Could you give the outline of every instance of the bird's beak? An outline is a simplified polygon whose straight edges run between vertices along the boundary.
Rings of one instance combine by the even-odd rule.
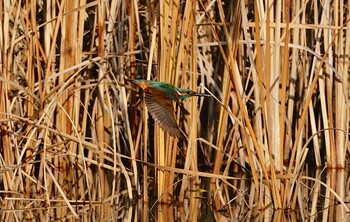
[[[197,93],[193,94],[193,96],[197,96],[206,97],[210,97],[211,95],[204,93]]]

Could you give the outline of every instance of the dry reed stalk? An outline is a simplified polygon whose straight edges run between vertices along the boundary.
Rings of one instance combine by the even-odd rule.
[[[268,156],[266,157],[271,173],[271,187],[267,186],[272,195],[274,206],[277,209],[282,207],[279,185],[276,180],[276,168],[279,172],[281,169],[278,160],[282,152],[279,148],[281,147],[281,140],[284,141],[281,137],[281,125],[285,124],[281,122],[281,110],[278,102],[273,98],[279,98],[279,84],[275,84],[279,81],[280,76],[279,72],[281,65],[280,54],[281,50],[279,44],[276,44],[273,48],[267,43],[265,57],[266,59],[265,72],[265,76],[262,78],[266,80],[266,100],[262,103],[266,110],[265,114],[269,113],[264,117],[266,126],[265,127],[267,135]],[[274,10],[279,11],[281,10],[281,2],[276,2],[275,6],[272,4],[270,9],[270,1],[267,1],[267,4],[266,29],[261,31],[266,33],[266,39],[269,43],[272,39],[278,43],[282,42],[280,25],[281,21],[281,14],[279,13],[273,14]],[[270,31],[270,26],[269,24],[271,19],[275,19],[277,25],[274,31]],[[265,205],[269,204],[268,198],[267,196]],[[278,115],[280,118],[274,118]],[[259,50],[257,54],[261,54]],[[275,161],[271,162],[273,158]]]
[[[289,60],[290,50],[288,46],[290,41],[290,27],[289,29],[290,21],[290,1],[286,1],[285,5],[285,9],[286,13],[285,18],[287,25],[285,31],[284,47],[283,56],[282,71],[281,76],[282,74],[281,83],[282,81],[281,93],[281,111],[279,115],[280,117],[279,121],[280,135],[279,135],[281,142],[280,140],[279,148],[280,152],[279,159],[279,170],[281,175],[283,174],[283,170],[284,164],[283,165],[284,155],[284,151],[286,132],[285,128],[286,118],[286,112],[287,106],[286,108],[287,102],[286,104],[287,98],[287,86],[289,78]]]
[[[159,78],[159,81],[169,81],[172,74],[172,65],[174,62],[173,51],[169,51],[168,44],[171,44],[168,33],[169,31],[169,18],[171,18],[169,12],[172,5],[173,1],[167,2],[159,2],[159,11],[160,15],[159,20],[159,37],[158,44],[155,51],[158,52],[158,56],[156,58],[159,63],[158,66],[158,71],[156,76]],[[170,146],[165,144],[164,132],[160,130],[159,126],[155,126],[154,135],[154,142],[155,140],[154,149],[155,159],[157,164],[165,166],[169,164],[166,159],[170,151]],[[172,192],[167,189],[168,186],[171,181],[167,180],[166,175],[164,175],[168,173],[159,171],[155,175],[155,181],[158,185],[157,190],[157,196],[162,196],[163,198],[162,202],[170,202],[170,196]],[[162,195],[166,192],[166,195]]]
[[[349,140],[347,139],[347,135],[342,132],[342,129],[349,133],[349,124],[347,124],[349,121],[349,112],[344,104],[349,104],[348,94],[349,88],[349,81],[345,80],[349,78],[347,74],[349,71],[349,65],[344,57],[339,57],[336,62],[336,64],[338,67],[338,71],[343,81],[338,80],[333,78],[334,80],[334,113],[336,113],[335,118],[335,128],[340,130],[335,131],[336,162],[337,167],[344,168],[345,164],[346,151],[349,144]],[[337,52],[342,55],[349,55],[350,51],[350,42],[349,38],[350,32],[343,27],[341,27],[342,32],[339,36],[338,41],[335,41],[335,47]],[[335,25],[342,26],[342,21],[349,21],[350,17],[344,12],[344,8],[337,2],[335,2],[336,9],[334,13],[334,19]],[[334,76],[336,73],[331,72],[333,77]]]
[[[189,124],[188,129],[188,134],[189,142],[186,157],[184,169],[191,169],[194,171],[198,171],[198,149],[197,151],[198,144],[197,140],[198,136],[198,120],[199,118],[197,105],[199,100],[196,98],[192,98],[190,102],[187,103],[190,105],[190,112],[191,114],[188,119]],[[197,55],[198,45],[198,38],[194,23],[196,16],[196,5],[194,0],[191,9],[191,15],[193,22],[191,25],[192,27],[191,37],[192,41],[189,43],[188,48],[191,52],[190,57],[191,58],[189,66],[191,71],[193,71],[190,76],[189,88],[196,90],[198,80],[197,75],[198,59]],[[202,203],[198,197],[198,192],[190,192],[190,204],[189,209],[191,213],[189,219],[193,221],[196,221],[200,220],[199,215],[200,210],[198,206]],[[191,177],[189,181],[188,189],[192,191],[194,190],[196,191],[201,188],[199,185],[201,181],[199,177]],[[180,193],[180,198],[185,196],[185,187],[183,182]],[[183,178],[187,181],[187,176]],[[184,76],[187,73],[183,71]]]
[[[80,58],[81,58],[80,52],[82,52],[82,48],[78,44],[77,39],[81,39],[82,36],[77,36],[78,32],[77,31],[79,26],[78,21],[78,12],[76,12],[67,14],[67,16],[62,17],[62,36],[60,44],[61,44],[59,63],[59,71],[63,70],[76,64],[81,62]],[[75,96],[72,91],[65,90],[64,88],[61,88],[57,96],[58,98],[56,110],[56,124],[58,131],[69,134],[73,134],[74,122],[76,121],[73,114],[74,110]],[[72,173],[66,170],[69,168],[70,162],[66,157],[60,157],[58,156],[53,158],[54,166],[56,169],[53,173],[46,164],[46,169],[50,175],[55,186],[60,192],[63,198],[66,198],[66,202],[68,202],[68,198],[64,196],[68,187],[63,186],[67,181],[72,182]],[[78,6],[79,2],[65,2],[60,6],[63,8],[63,12],[69,12]],[[69,78],[73,75],[74,71],[72,71],[59,76],[58,79],[58,84],[64,84],[61,86],[63,87],[65,82],[68,82]],[[76,144],[70,143],[64,143],[57,149],[64,150],[69,150],[75,153],[76,151]],[[69,212],[68,209],[59,207],[57,210],[57,215],[59,218],[63,217]],[[71,207],[69,207],[70,211],[77,217],[75,210]],[[63,142],[65,138],[61,138]]]
[[[181,25],[181,30],[177,53],[175,72],[175,84],[181,84],[183,88],[195,89],[197,85],[197,48],[195,20],[196,20],[196,1],[187,1],[185,7],[183,18]],[[188,170],[198,171],[197,167],[198,163],[196,148],[197,128],[197,118],[195,116],[197,108],[195,102],[197,102],[195,98],[191,98],[190,101],[186,102],[185,107],[190,111],[190,115],[185,118],[186,121],[184,125],[188,138],[188,142],[184,147],[179,149],[186,150],[186,156],[184,162],[184,169]],[[188,190],[197,190],[199,177],[188,177],[187,175],[183,175],[183,182],[182,182],[179,194],[179,199],[182,203]],[[189,206],[189,210],[195,213],[190,215],[190,220],[197,220],[198,202],[196,198],[196,192],[190,192],[189,195],[190,199]],[[190,108],[186,105],[190,104]]]

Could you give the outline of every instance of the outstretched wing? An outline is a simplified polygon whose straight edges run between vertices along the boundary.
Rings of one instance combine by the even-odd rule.
[[[163,100],[168,100],[175,101],[176,103],[181,109],[185,115],[189,115],[189,112],[188,112],[180,101],[179,98],[179,93],[175,87],[169,84],[158,84],[161,82],[153,82],[153,83],[146,86],[148,87],[144,89],[144,91],[150,93],[156,97],[156,98],[160,98]],[[173,111],[172,111],[173,113],[175,112]]]
[[[148,110],[154,119],[164,131],[168,133],[172,136],[175,136],[179,138],[183,137],[182,133],[180,129],[177,124],[174,114],[174,110],[172,102],[172,100],[168,99],[160,98],[162,99],[157,99],[155,96],[148,92],[145,92],[145,102],[148,109]]]

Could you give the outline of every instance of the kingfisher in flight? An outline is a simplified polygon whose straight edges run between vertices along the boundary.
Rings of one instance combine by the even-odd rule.
[[[164,82],[160,82],[152,80],[146,80],[136,79],[134,80],[128,80],[139,86],[143,90],[144,94],[144,100],[149,112],[153,118],[159,125],[163,131],[169,133],[169,135],[180,138],[185,138],[184,134],[181,130],[178,125],[175,117],[174,110],[173,101],[177,102],[176,103],[187,116],[189,113],[184,107],[180,100],[188,98],[194,96],[202,96],[209,97],[209,94],[202,93],[198,93],[194,91],[188,89],[178,88],[168,83]]]

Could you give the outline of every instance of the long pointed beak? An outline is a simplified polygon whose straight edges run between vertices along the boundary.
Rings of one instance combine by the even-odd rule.
[[[196,96],[207,97],[211,97],[211,95],[204,93],[196,93],[192,95]]]

